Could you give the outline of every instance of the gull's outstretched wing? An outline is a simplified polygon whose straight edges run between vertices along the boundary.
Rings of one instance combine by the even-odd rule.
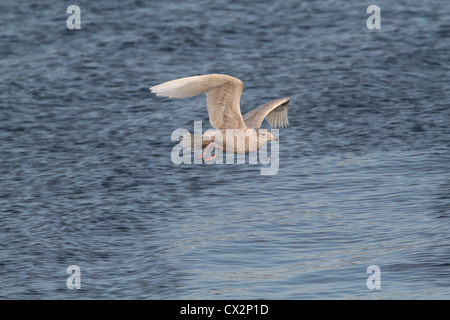
[[[243,116],[243,118],[247,126],[255,128],[259,128],[265,118],[268,121],[269,125],[276,128],[280,127],[283,128],[289,126],[288,115],[288,105],[290,101],[290,98],[281,98],[272,101],[256,108],[250,111]]]
[[[150,88],[152,92],[159,96],[174,98],[190,97],[205,93],[207,97],[207,109],[211,125],[215,128],[220,129],[236,129],[245,128],[245,124],[240,109],[240,99],[243,88],[243,82],[236,78],[227,75],[215,74],[204,75],[188,77],[174,80],[157,85]]]

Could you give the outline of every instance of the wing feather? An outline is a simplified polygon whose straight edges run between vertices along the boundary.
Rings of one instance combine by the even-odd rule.
[[[290,101],[290,98],[281,98],[272,101],[256,108],[245,114],[244,114],[243,118],[248,127],[259,128],[261,125],[264,119],[266,119],[270,126],[277,128],[283,128],[289,126],[288,115],[288,105]]]
[[[183,78],[170,81],[151,87],[150,90],[158,96],[163,96],[173,98],[179,98],[195,96],[200,94],[205,93],[207,97],[207,109],[211,125],[215,128],[222,129],[234,129],[245,128],[245,124],[240,109],[240,99],[243,88],[243,82],[236,78],[227,75],[217,74],[211,74],[207,75],[202,75]]]

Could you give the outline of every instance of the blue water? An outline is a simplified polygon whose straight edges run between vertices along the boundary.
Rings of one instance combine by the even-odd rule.
[[[0,299],[450,299],[450,6],[444,1],[266,1],[239,3],[232,1],[111,1],[0,2]],[[176,165],[171,162],[172,132],[179,127],[192,130],[194,119],[209,128],[204,97],[170,100],[152,95],[148,87],[176,78],[207,73],[225,73],[245,81],[241,105],[244,112],[278,97],[291,97],[288,129],[280,129],[280,161],[277,175],[261,176],[260,165]],[[81,30],[66,29],[66,8],[75,3],[81,8]],[[366,8],[373,3],[381,8],[381,30],[368,30]],[[368,289],[366,268],[372,264],[381,267],[381,289]],[[68,290],[66,268],[77,264],[81,271],[81,289]]]

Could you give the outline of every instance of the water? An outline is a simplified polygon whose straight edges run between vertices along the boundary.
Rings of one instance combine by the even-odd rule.
[[[225,0],[215,1],[153,2],[131,1],[80,1],[82,30],[68,30],[66,8],[73,3],[63,1],[45,3],[4,1],[0,4],[0,178],[0,299],[430,299],[450,298],[450,77],[450,7],[443,1],[300,1],[263,1],[249,5]],[[193,120],[201,120],[208,127],[204,97],[173,100],[156,97],[149,92],[149,86],[181,77],[209,73],[226,73],[246,82],[241,103],[244,112],[273,99],[287,96],[292,98],[289,111],[290,128],[280,130],[280,163],[277,175],[261,176],[259,165],[174,165],[170,159],[172,131],[179,128],[193,129]],[[381,7],[381,30],[368,30],[366,8],[373,3]],[[81,270],[81,290],[68,290],[66,267],[76,264]],[[381,289],[368,290],[366,268],[375,264],[381,269]]]

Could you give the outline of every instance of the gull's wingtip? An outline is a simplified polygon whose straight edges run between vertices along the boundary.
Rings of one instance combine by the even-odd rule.
[[[164,92],[164,87],[160,85],[156,85],[149,88],[150,92],[155,94],[156,96],[171,97],[170,93]]]

